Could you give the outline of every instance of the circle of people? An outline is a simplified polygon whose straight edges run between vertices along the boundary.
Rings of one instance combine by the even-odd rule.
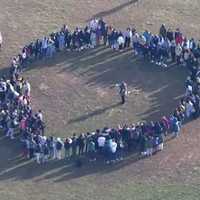
[[[9,77],[2,77],[0,80],[0,127],[5,135],[11,139],[19,137],[22,144],[22,156],[28,159],[33,159],[39,164],[56,159],[78,159],[83,156],[90,161],[94,161],[99,158],[103,159],[107,164],[114,163],[121,160],[130,152],[137,152],[140,156],[145,157],[150,156],[159,151],[163,150],[165,138],[169,136],[175,137],[179,136],[180,130],[183,124],[188,121],[199,117],[200,113],[200,73],[199,69],[200,57],[200,42],[192,38],[186,38],[178,28],[174,31],[162,24],[158,34],[154,34],[146,30],[140,34],[135,28],[128,28],[124,31],[120,31],[111,26],[109,26],[101,19],[92,19],[85,28],[77,28],[71,32],[65,24],[60,31],[52,33],[48,36],[26,45],[19,54],[12,59],[11,65],[9,73]],[[169,62],[180,66],[180,71],[183,66],[188,69],[188,76],[185,82],[185,94],[176,108],[170,116],[164,116],[159,120],[155,122],[142,122],[130,125],[126,124],[115,128],[105,127],[92,132],[83,133],[79,135],[75,134],[71,137],[64,138],[45,136],[45,122],[43,115],[43,111],[33,112],[31,105],[31,86],[28,80],[23,79],[22,73],[33,61],[41,59],[47,59],[54,56],[55,53],[61,51],[83,51],[90,48],[94,48],[100,45],[105,45],[116,51],[132,50],[134,55],[162,67],[168,67]],[[3,39],[1,34],[1,49]]]

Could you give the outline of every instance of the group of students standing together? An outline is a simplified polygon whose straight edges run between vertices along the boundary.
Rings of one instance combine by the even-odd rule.
[[[186,39],[178,28],[174,33],[171,29],[166,29],[165,25],[161,26],[159,34],[155,35],[146,30],[141,34],[134,28],[128,28],[124,31],[119,31],[110,26],[107,26],[103,19],[93,19],[84,29],[76,28],[72,33],[65,24],[59,32],[53,33],[48,36],[30,43],[23,48],[21,53],[14,57],[12,60],[9,79],[2,77],[0,81],[0,126],[5,134],[13,140],[16,133],[20,132],[20,136],[22,144],[22,153],[24,157],[31,159],[36,159],[38,164],[46,162],[52,159],[75,159],[80,158],[84,155],[91,161],[95,161],[101,154],[107,163],[112,163],[123,159],[127,152],[133,151],[138,153],[143,156],[150,156],[154,153],[163,149],[164,138],[171,133],[176,137],[179,135],[182,124],[186,121],[194,118],[198,118],[200,114],[200,77],[199,68],[200,44],[193,39]],[[31,107],[30,96],[31,87],[29,82],[21,76],[22,72],[32,62],[37,59],[42,59],[52,57],[55,52],[67,50],[70,51],[80,51],[90,48],[94,48],[102,43],[108,46],[114,50],[121,51],[125,49],[133,48],[134,54],[164,67],[170,62],[175,62],[179,65],[187,67],[189,71],[189,75],[185,83],[186,92],[175,110],[169,117],[164,116],[159,120],[155,122],[146,122],[121,126],[117,128],[104,127],[93,132],[84,133],[63,139],[55,137],[48,137],[44,135],[45,129],[45,124],[42,111],[34,113]],[[126,102],[122,98],[122,103]]]

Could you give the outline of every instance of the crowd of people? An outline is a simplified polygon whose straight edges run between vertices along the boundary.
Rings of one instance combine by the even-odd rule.
[[[169,29],[163,24],[160,29],[159,34],[154,34],[147,30],[141,33],[134,28],[128,28],[124,31],[118,30],[111,26],[109,26],[101,19],[94,19],[84,28],[77,27],[74,31],[70,31],[68,27],[64,25],[59,32],[52,33],[48,36],[26,45],[19,54],[12,59],[9,76],[0,78],[0,126],[4,134],[12,139],[19,135],[22,146],[22,156],[28,159],[35,159],[38,164],[44,163],[53,159],[76,159],[85,156],[90,161],[95,161],[101,155],[108,164],[122,160],[124,156],[128,152],[136,152],[143,156],[150,156],[159,151],[163,150],[163,145],[165,138],[170,134],[176,137],[179,135],[182,124],[189,120],[200,117],[200,73],[199,69],[200,53],[200,45],[199,41],[185,37],[179,29],[175,31]],[[58,137],[49,137],[45,136],[45,122],[42,109],[35,113],[32,109],[31,104],[31,86],[28,80],[23,79],[22,73],[34,60],[43,59],[47,59],[60,51],[82,51],[89,48],[94,48],[100,45],[106,45],[116,51],[132,50],[135,56],[138,56],[160,66],[168,67],[168,63],[175,63],[181,67],[186,67],[189,71],[188,76],[185,82],[185,94],[178,105],[170,116],[164,116],[159,120],[155,122],[143,122],[129,125],[127,124],[115,128],[107,127],[90,132],[78,134],[62,139]]]

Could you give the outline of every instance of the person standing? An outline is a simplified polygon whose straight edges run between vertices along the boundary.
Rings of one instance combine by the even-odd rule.
[[[38,164],[41,164],[41,160],[42,148],[40,143],[38,142],[35,147],[35,151],[36,161]]]
[[[72,146],[72,157],[75,158],[77,154],[77,142],[78,144],[77,139],[78,139],[76,135],[77,134],[73,134],[71,146]]]
[[[71,155],[71,149],[72,139],[70,138],[66,138],[65,142],[64,143],[65,155],[65,159],[69,159]]]
[[[90,162],[95,161],[96,161],[96,152],[95,143],[90,137],[90,140],[88,142],[88,152],[89,160]]]
[[[64,144],[61,139],[62,138],[57,138],[56,145],[56,159],[61,160],[62,158],[62,149],[63,151]]]
[[[125,104],[126,100],[127,90],[127,84],[123,81],[119,86],[120,91],[119,92],[119,93],[121,97],[121,103],[124,104]]]
[[[86,135],[82,134],[78,137],[77,142],[77,144],[79,148],[79,156],[83,154],[84,153],[85,145],[85,136]]]
[[[14,129],[15,125],[14,127],[14,121],[13,116],[9,117],[11,116],[8,117],[7,125],[8,129],[6,135],[8,137],[10,137],[10,139],[14,139]]]

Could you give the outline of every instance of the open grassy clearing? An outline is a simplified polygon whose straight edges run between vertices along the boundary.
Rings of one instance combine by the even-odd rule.
[[[133,56],[131,52],[126,52],[122,53],[114,52],[104,47],[80,53],[64,53],[58,56],[54,59],[41,64],[26,72],[26,77],[30,79],[33,88],[32,95],[35,110],[41,108],[45,111],[45,116],[47,123],[47,132],[50,134],[64,136],[74,133],[78,133],[90,131],[94,131],[98,128],[102,128],[106,126],[111,126],[115,127],[119,124],[126,124],[135,123],[139,121],[157,120],[165,114],[168,115],[173,111],[183,93],[184,88],[183,83],[187,74],[185,70],[173,66],[168,69],[162,69],[154,65],[148,64]],[[123,80],[127,82],[130,93],[128,99],[128,103],[124,105],[120,105],[120,99],[117,90],[114,85]]]
[[[120,55],[101,48],[81,55],[58,55],[54,61],[49,61],[25,73],[30,79],[33,89],[33,103],[35,108],[43,107],[46,111],[46,117],[49,124],[48,129],[49,134],[65,135],[75,131],[92,130],[97,127],[96,121],[100,128],[108,123],[115,125],[123,120],[120,118],[125,118],[128,122],[143,119],[153,119],[159,117],[159,110],[163,109],[163,113],[169,113],[174,107],[182,91],[182,78],[186,77],[184,71],[177,77],[178,69],[174,68],[166,72],[136,60],[128,53]],[[72,166],[62,163],[51,163],[47,166],[40,167],[34,164],[19,159],[19,146],[1,136],[0,140],[0,151],[1,155],[0,170],[0,194],[2,200],[19,200],[36,199],[40,200],[93,199],[146,199],[162,200],[175,199],[199,199],[200,172],[199,167],[200,154],[198,146],[200,141],[199,132],[199,120],[189,124],[183,129],[181,137],[177,140],[168,142],[167,146],[163,152],[149,159],[134,162],[131,158],[126,162],[114,167],[96,166],[85,166],[81,169],[76,169]],[[0,0],[0,28],[5,40],[5,47],[0,54],[0,64],[2,68],[8,66],[10,57],[17,53],[20,48],[29,41],[42,36],[56,29],[65,23],[72,27],[85,24],[92,16],[102,16],[110,23],[120,28],[125,28],[129,25],[135,25],[140,30],[147,28],[154,32],[158,30],[161,23],[169,24],[173,27],[180,27],[187,35],[199,37],[200,0],[142,0],[138,3],[134,0],[73,0],[45,0],[41,1],[35,0]],[[132,89],[138,88],[144,91],[139,95],[133,95],[129,103],[124,108],[118,107],[112,108],[106,107],[117,104],[118,100],[114,90],[109,89],[110,85],[118,81],[122,71]],[[59,87],[55,94],[52,93],[55,86]],[[69,120],[76,122],[68,125]],[[114,72],[116,77],[111,78]],[[82,102],[90,107],[85,107]],[[73,105],[69,104],[73,99]],[[54,120],[58,119],[55,125]],[[58,109],[62,113],[57,113]],[[67,113],[71,113],[68,118]],[[148,98],[144,98],[146,94]]]

